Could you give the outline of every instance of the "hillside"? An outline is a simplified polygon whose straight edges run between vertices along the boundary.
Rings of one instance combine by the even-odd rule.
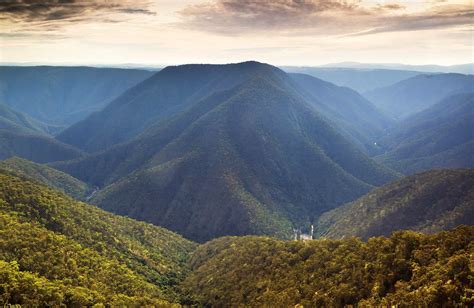
[[[357,200],[340,207],[322,215],[319,219],[316,226],[316,233],[320,236],[332,238],[339,238],[347,236],[357,236],[365,239],[372,236],[389,235],[394,231],[406,229],[429,233],[449,229],[461,224],[470,225],[474,223],[474,169],[449,169],[445,170],[435,170],[413,175],[375,189]]]
[[[0,103],[0,129],[15,131],[26,133],[30,132],[43,133],[49,133],[52,128],[40,122],[35,120],[28,116],[20,112],[14,110],[4,104]]]
[[[0,129],[0,160],[15,156],[21,157],[38,163],[43,163],[57,161],[68,160],[84,156],[84,153],[77,149],[69,145],[60,142],[43,134],[26,132],[23,132],[23,129],[16,129]]]
[[[66,174],[43,164],[39,164],[17,157],[13,157],[0,162],[0,171],[4,173],[30,179],[67,194],[78,200],[84,200],[88,197],[89,191],[87,184]]]
[[[2,281],[7,283],[9,292],[1,292],[0,303],[5,304],[42,305],[46,303],[55,306],[62,304],[67,306],[76,305],[110,304],[115,305],[157,305],[177,300],[176,286],[186,272],[185,262],[188,254],[195,248],[194,244],[167,230],[108,213],[89,205],[78,202],[60,193],[38,184],[12,176],[0,174],[0,260]]]
[[[449,168],[474,167],[474,93],[451,96],[429,108],[408,118],[389,130],[385,136],[378,141],[388,151],[382,155],[375,158],[376,160],[392,168],[405,173],[411,173],[434,168]]]
[[[94,197],[92,202],[107,210],[166,227],[194,240],[201,241],[224,235],[263,234],[287,237],[291,234],[292,225],[307,224],[323,212],[359,196],[371,189],[373,185],[380,185],[396,177],[393,172],[377,164],[341,135],[305,101],[290,91],[279,70],[267,69],[257,76],[230,90],[219,92],[209,96],[175,118],[153,127],[134,140],[81,160],[52,164],[56,167],[88,183],[102,188]]]
[[[413,77],[421,73],[418,71],[408,70],[386,69],[354,68],[334,67],[282,67],[283,70],[290,73],[298,73],[310,75],[340,86],[351,88],[360,93],[367,92],[379,88],[389,86],[405,79]]]
[[[284,241],[268,238],[249,237],[217,239],[199,247],[191,261],[193,271],[182,284],[188,298],[188,302],[203,306],[294,307],[343,307],[347,306],[376,307],[441,307],[472,306],[474,302],[472,295],[472,254],[474,250],[474,227],[463,226],[450,231],[427,236],[408,231],[398,232],[387,238],[372,238],[367,242],[352,238],[340,240]]]
[[[84,118],[91,113],[101,109],[104,105],[129,88],[152,75],[153,73],[145,70],[81,67],[64,67],[42,66],[25,67],[3,66],[0,70],[0,101],[4,102],[14,109],[24,113],[47,124],[66,126]]]
[[[442,99],[452,95],[464,93],[472,93],[474,86],[474,75],[450,74],[436,74],[434,75],[420,75],[407,79],[386,87],[373,90],[364,94],[364,95],[379,108],[397,119],[402,119],[421,111],[433,105]]]
[[[346,87],[339,87],[333,84],[305,74],[290,74],[290,76],[301,90],[297,89],[299,94],[303,96],[317,111],[328,119],[348,138],[370,154],[379,153],[381,150],[374,142],[378,136],[382,135],[387,128],[393,125],[393,121],[387,116],[382,113],[371,103],[358,93]]]

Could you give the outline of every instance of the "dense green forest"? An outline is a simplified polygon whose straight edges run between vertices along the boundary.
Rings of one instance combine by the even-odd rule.
[[[388,238],[381,237],[369,239],[367,243],[353,237],[340,240],[284,241],[261,237],[227,237],[214,240],[198,248],[191,261],[193,270],[183,283],[188,302],[206,306],[272,306],[287,307],[300,305],[310,307],[338,307],[356,305],[363,307],[389,306],[414,307],[450,307],[459,306],[468,307],[474,305],[474,283],[472,275],[472,256],[474,252],[474,227],[461,226],[454,230],[431,235],[424,235],[409,231],[396,232]]]
[[[28,178],[65,193],[73,197],[78,200],[85,200],[90,190],[87,184],[67,174],[42,164],[35,163],[18,157],[13,157],[0,162],[0,171],[14,175]]]
[[[474,169],[442,169],[428,171],[403,178],[375,189],[358,199],[354,201],[323,214],[318,220],[316,226],[316,235],[321,237],[334,238],[340,238],[348,236],[356,236],[365,239],[374,236],[388,236],[395,230],[413,230],[425,233],[432,233],[453,228],[461,224],[474,225]]]
[[[390,237],[370,238],[367,242],[354,238],[338,240],[286,241],[265,237],[223,237],[198,246],[165,229],[111,214],[71,198],[38,183],[3,172],[0,176],[0,304],[19,304],[27,306],[90,306],[98,304],[117,306],[168,306],[174,303],[213,306],[245,305],[250,306],[293,306],[299,304],[306,306],[338,306],[359,304],[360,306],[391,305],[398,304],[404,306],[463,305],[473,305],[472,256],[474,252],[474,227],[461,226],[454,230],[428,235],[407,231],[396,232]]]
[[[129,304],[133,302],[140,303],[157,304],[178,301],[178,295],[176,287],[186,273],[186,260],[190,252],[195,248],[194,244],[171,232],[164,229],[108,213],[89,205],[78,202],[65,195],[33,182],[0,173],[0,260],[2,260],[2,278],[0,297],[3,303],[34,305],[44,302],[52,305],[67,304],[89,305],[99,303]]]

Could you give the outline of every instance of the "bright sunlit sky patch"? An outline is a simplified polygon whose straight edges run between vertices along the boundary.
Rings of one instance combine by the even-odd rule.
[[[222,63],[255,60],[280,65],[314,65],[337,62],[350,61],[377,63],[392,62],[412,64],[437,64],[446,65],[473,62],[473,28],[474,8],[471,0],[389,1],[287,0],[123,0],[119,1],[41,0],[0,0],[0,62],[24,62],[70,64],[123,64],[127,63],[161,65],[187,63]]]

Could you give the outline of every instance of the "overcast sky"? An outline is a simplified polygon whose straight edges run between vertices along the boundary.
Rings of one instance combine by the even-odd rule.
[[[188,63],[223,63],[256,60],[277,65],[315,65],[346,61],[378,63],[435,64],[447,65],[473,62],[473,26],[474,10],[471,0],[383,1],[289,0],[125,0],[117,1],[37,0],[0,0],[0,62],[27,62],[81,64],[116,64],[129,63],[162,65]]]

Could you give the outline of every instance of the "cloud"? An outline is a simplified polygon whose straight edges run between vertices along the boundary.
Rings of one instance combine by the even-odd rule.
[[[213,2],[189,6],[178,13],[183,17],[184,26],[191,28],[197,28],[205,31],[229,34],[243,32],[272,30],[279,31],[314,28],[324,26],[328,21],[334,19],[327,13],[334,13],[352,15],[365,15],[366,13],[358,6],[357,2],[352,2],[332,0],[320,0],[316,1],[300,0],[218,0]]]
[[[148,1],[110,0],[112,1],[104,0],[4,0],[0,2],[0,19],[9,21],[26,23],[31,22],[62,21],[77,21],[97,18],[101,16],[105,17],[110,14],[116,13],[131,14],[155,14],[146,9]]]
[[[262,32],[292,35],[329,35],[333,34],[342,35],[364,35],[383,32],[404,31],[410,31],[471,24],[473,16],[471,7],[455,6],[450,5],[426,7],[425,11],[414,13],[407,13],[404,5],[395,2],[382,5],[368,2],[369,4],[356,0],[351,1],[339,0],[214,0],[210,2],[189,6],[178,12],[182,19],[181,27],[225,35],[239,35]]]
[[[354,35],[365,35],[386,32],[390,32],[413,31],[433,29],[446,28],[454,26],[467,25],[472,25],[474,18],[474,9],[469,6],[459,6],[457,7],[449,7],[419,14],[404,15],[381,18],[379,22],[379,25],[374,28]]]

